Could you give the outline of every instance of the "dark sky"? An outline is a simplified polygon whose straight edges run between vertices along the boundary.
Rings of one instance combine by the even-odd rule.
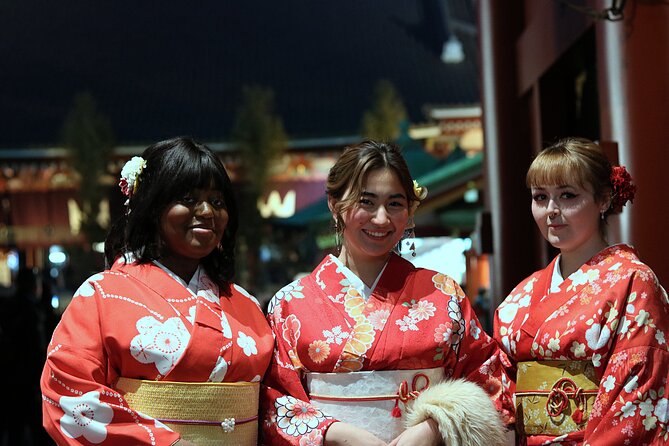
[[[89,90],[112,123],[119,144],[146,143],[178,134],[189,134],[207,142],[227,140],[244,84],[261,84],[275,89],[277,109],[291,138],[316,137],[356,134],[364,110],[370,106],[374,83],[383,78],[391,79],[401,94],[413,121],[424,121],[423,106],[478,103],[478,83],[474,35],[461,35],[467,54],[466,64],[443,64],[439,58],[440,46],[448,32],[443,15],[443,0],[283,0],[276,2],[253,0],[147,1],[0,0],[0,147],[58,146],[61,125],[76,93]],[[448,0],[460,20],[474,20],[471,0]]]

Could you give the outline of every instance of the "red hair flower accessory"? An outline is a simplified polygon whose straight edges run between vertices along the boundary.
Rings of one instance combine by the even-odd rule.
[[[612,169],[610,178],[612,186],[612,207],[615,212],[621,212],[627,202],[633,202],[637,187],[634,183],[631,176],[624,166],[614,166]]]

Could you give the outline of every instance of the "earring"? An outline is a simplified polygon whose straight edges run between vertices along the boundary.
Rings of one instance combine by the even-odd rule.
[[[407,247],[408,245],[411,252],[411,256],[415,258],[416,257],[415,240],[414,242],[415,236],[414,228],[413,227],[408,230],[408,233],[405,238],[409,238],[413,240],[406,240]]]
[[[406,240],[406,245],[409,246],[409,250],[411,251],[411,255],[412,257],[416,257],[415,244],[415,242]]]
[[[605,212],[601,212],[600,215],[600,217],[602,221],[605,220]]]
[[[400,255],[402,242],[403,244],[404,242],[411,252],[411,257],[416,257],[415,244],[414,240],[406,240],[415,238],[415,231],[414,233],[415,223],[411,217],[404,231],[401,239],[396,248],[397,253]]]
[[[340,238],[339,225],[337,220],[335,217],[334,222],[335,242],[335,246],[337,247],[337,251],[339,252],[341,248],[341,242]]]

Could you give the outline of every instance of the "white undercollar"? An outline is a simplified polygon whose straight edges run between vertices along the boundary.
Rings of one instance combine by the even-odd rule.
[[[180,284],[190,291],[192,295],[197,295],[199,288],[200,276],[203,270],[199,264],[195,272],[187,285],[184,280],[164,265],[158,261],[154,259],[153,263],[159,267]]]
[[[560,286],[564,281],[561,271],[560,266],[560,260],[562,256],[558,255],[557,259],[556,259],[551,278],[551,283],[550,292],[553,293],[560,292]]]
[[[351,286],[357,290],[365,300],[368,300],[378,283],[388,263],[387,260],[371,287],[369,287],[352,271],[335,256],[330,254],[331,259],[337,264],[338,268],[350,282]]]

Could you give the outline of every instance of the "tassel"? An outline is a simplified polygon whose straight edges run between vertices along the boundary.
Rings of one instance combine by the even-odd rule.
[[[399,399],[397,399],[394,407],[391,412],[392,417],[397,418],[401,418],[402,414],[401,410],[399,407]]]
[[[581,424],[583,423],[583,411],[578,408],[576,408],[572,414],[571,417],[575,423],[580,425]]]

